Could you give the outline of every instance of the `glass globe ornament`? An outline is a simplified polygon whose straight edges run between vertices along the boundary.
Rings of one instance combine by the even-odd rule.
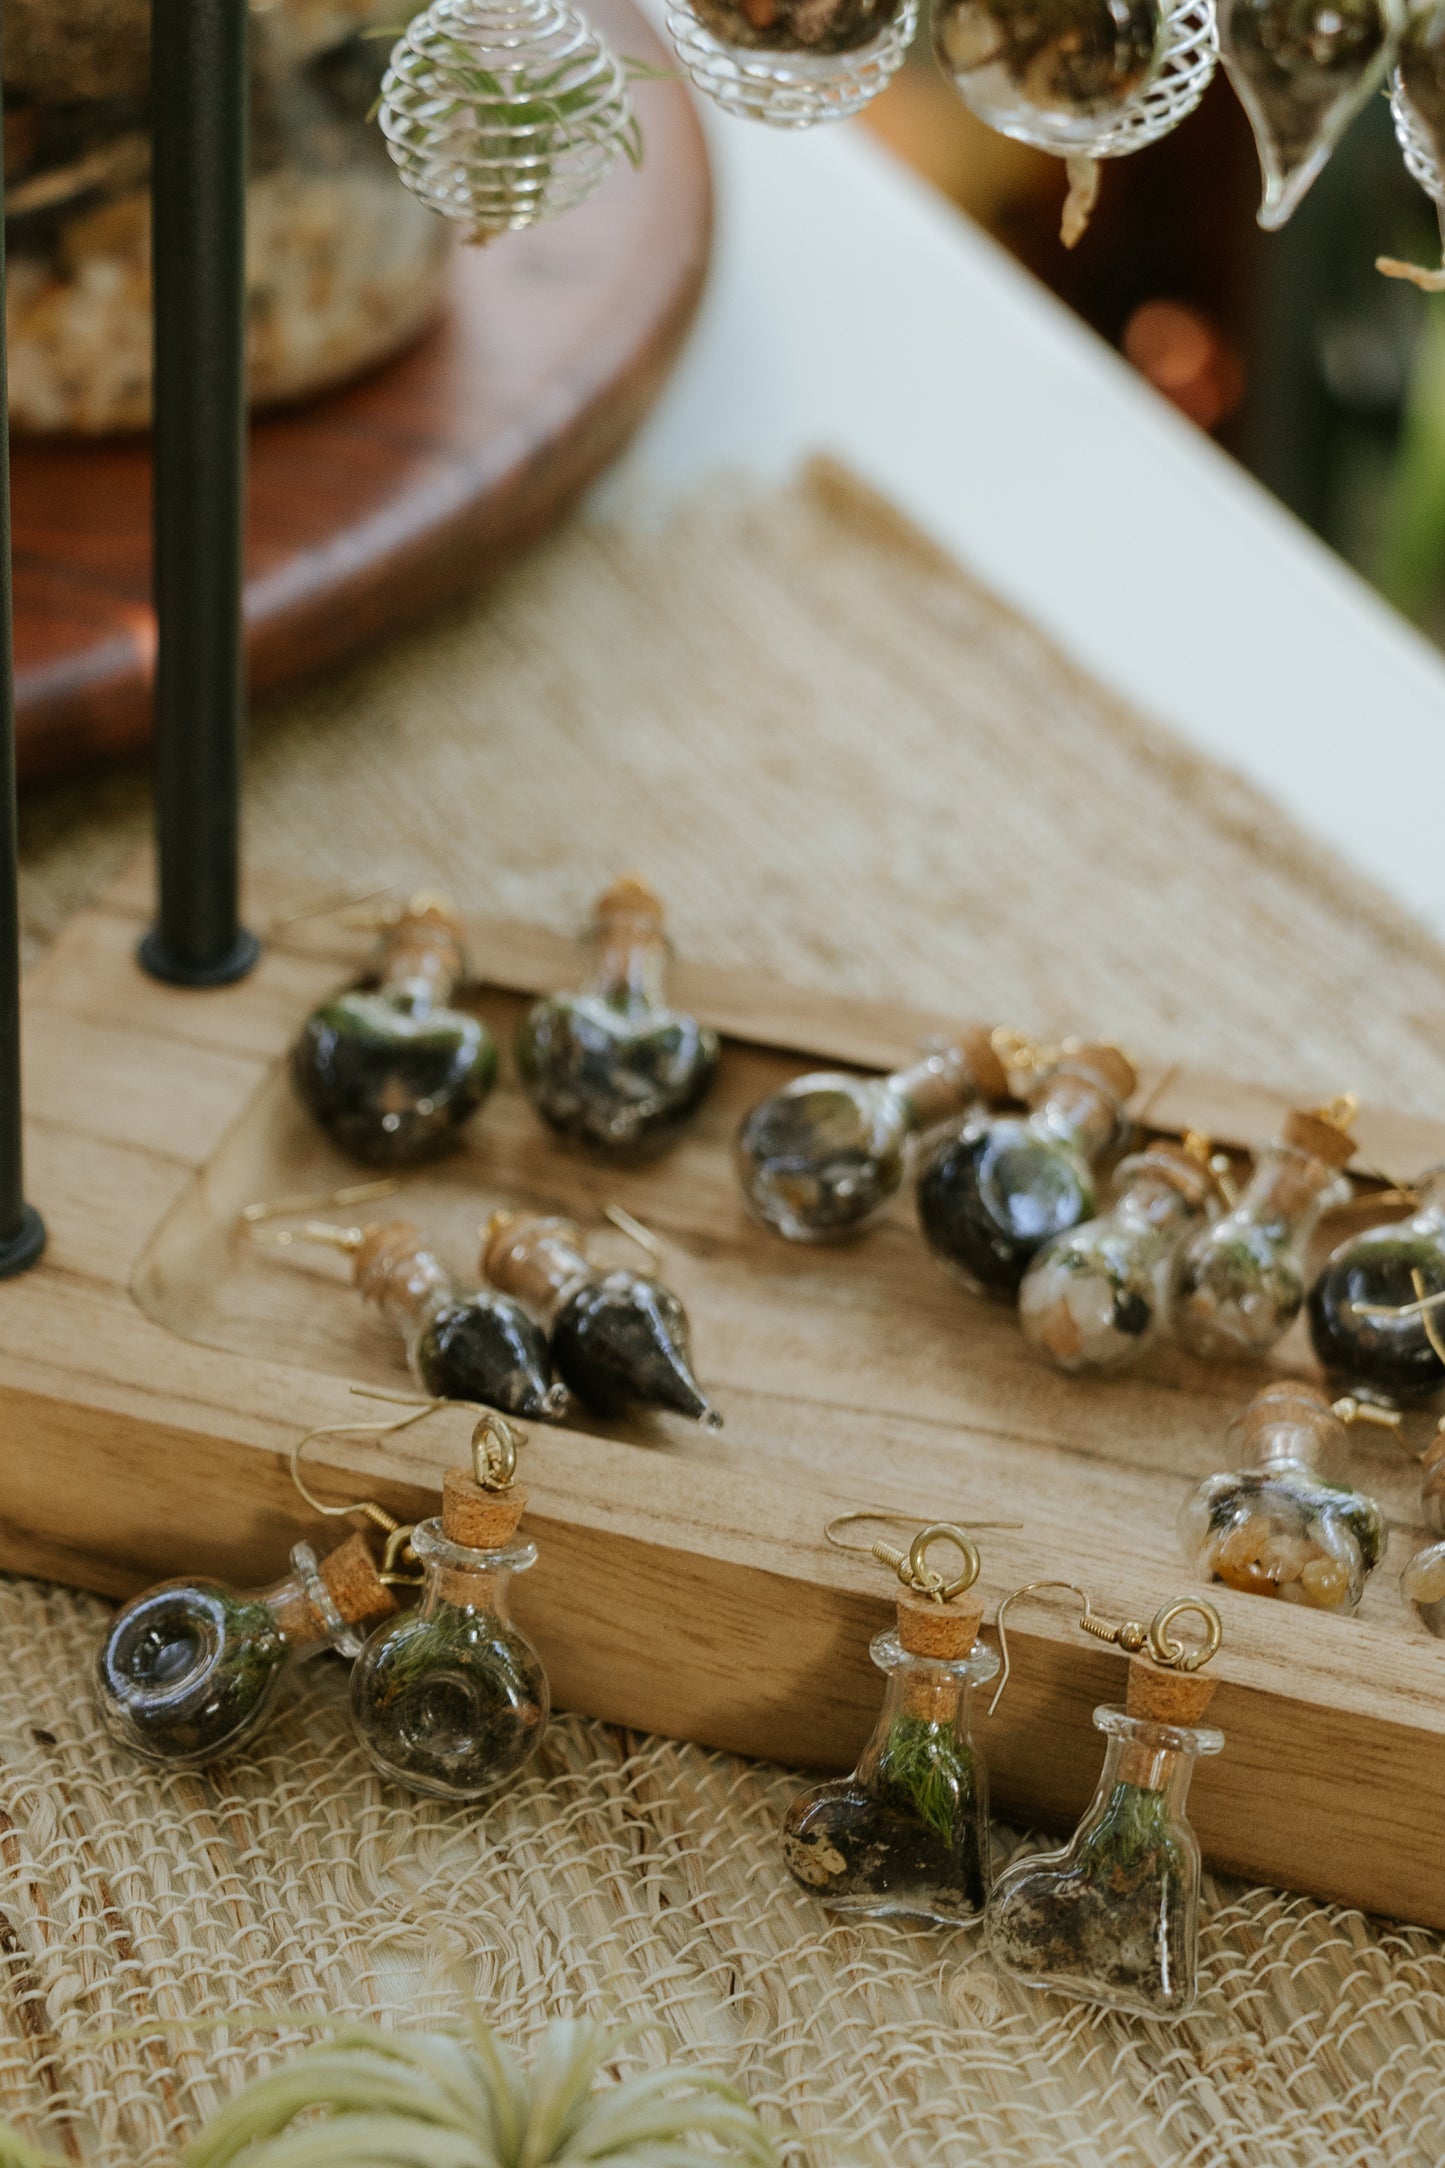
[[[1431,0],[1431,4],[1411,7],[1401,30],[1391,80],[1391,114],[1407,170],[1436,208],[1445,256],[1445,3]],[[1406,279],[1429,293],[1445,290],[1445,262],[1439,270],[1381,256],[1376,268],[1388,276]]]
[[[1344,132],[1388,72],[1397,24],[1395,0],[1219,0],[1218,24],[1221,59],[1254,133],[1265,188],[1257,222],[1268,231],[1282,228],[1318,176]]]
[[[901,67],[917,25],[919,0],[671,0],[666,21],[680,60],[696,87],[727,113],[784,128],[797,129],[854,115],[882,90]]]
[[[378,120],[403,183],[432,210],[466,229],[466,238],[477,243],[560,216],[592,194],[622,152],[636,165],[641,146],[624,68],[579,12],[557,0],[432,0],[395,45],[383,84]]]

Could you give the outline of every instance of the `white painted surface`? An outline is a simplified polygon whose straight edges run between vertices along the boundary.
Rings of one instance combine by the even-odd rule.
[[[992,242],[852,123],[794,136],[714,115],[711,130],[720,211],[714,277],[694,339],[665,398],[603,494],[614,506],[671,500],[720,470],[779,480],[818,449],[838,454],[1099,677],[1182,737],[1243,773],[1420,915],[1445,928],[1445,659]]]

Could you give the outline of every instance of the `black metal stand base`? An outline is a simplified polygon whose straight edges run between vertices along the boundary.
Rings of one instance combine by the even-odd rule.
[[[28,1270],[38,1262],[45,1248],[47,1237],[45,1225],[39,1214],[32,1207],[26,1206],[19,1231],[7,1241],[0,1243],[0,1279],[16,1276]]]
[[[235,982],[247,975],[259,959],[262,947],[256,936],[242,928],[228,952],[215,963],[205,966],[196,966],[174,956],[166,947],[157,931],[148,932],[138,945],[137,956],[141,967],[153,978],[165,983],[194,989],[224,986]]]

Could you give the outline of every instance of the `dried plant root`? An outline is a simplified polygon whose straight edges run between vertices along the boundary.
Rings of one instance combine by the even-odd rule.
[[[1087,157],[1071,157],[1066,162],[1068,191],[1063,208],[1060,238],[1066,249],[1075,247],[1086,231],[1098,197],[1100,181],[1100,167],[1098,161]]]

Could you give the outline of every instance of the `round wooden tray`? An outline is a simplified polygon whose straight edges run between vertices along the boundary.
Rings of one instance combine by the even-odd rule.
[[[683,85],[672,80],[637,86],[646,157],[639,172],[622,163],[590,201],[557,224],[461,253],[449,318],[408,354],[340,393],[257,421],[252,431],[246,605],[251,688],[261,694],[341,659],[480,580],[548,527],[621,447],[659,391],[693,314],[705,274],[711,229],[711,186],[700,128]],[[17,733],[20,774],[30,780],[136,747],[148,738],[154,633],[149,594],[149,453],[141,439],[82,445],[16,444],[13,471]],[[671,60],[629,0],[597,0],[591,12],[618,52],[659,67]]]

